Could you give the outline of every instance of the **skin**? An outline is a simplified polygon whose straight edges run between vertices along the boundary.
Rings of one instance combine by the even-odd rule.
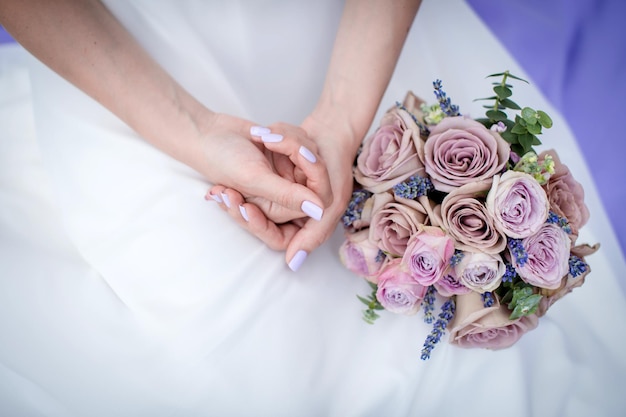
[[[330,237],[349,200],[352,189],[352,164],[358,148],[371,123],[394,69],[409,30],[420,4],[420,0],[397,0],[391,6],[387,0],[347,0],[345,6],[322,93],[316,107],[300,126],[277,124],[269,126],[273,133],[282,134],[283,140],[276,143],[263,143],[262,138],[249,135],[253,122],[207,109],[164,71],[141,47],[107,9],[97,0],[3,0],[0,4],[0,23],[23,46],[46,65],[97,101],[126,123],[148,142],[201,173],[214,185],[208,192],[212,195],[225,193],[231,202],[230,207],[220,204],[236,222],[274,249],[284,250],[288,263],[299,250],[310,253]],[[308,218],[300,209],[305,200],[325,209],[321,221]],[[299,151],[303,146],[315,156],[316,162],[309,162]],[[239,206],[243,207],[249,220],[244,220]]]
[[[285,249],[288,263],[300,249],[309,253],[318,247],[331,236],[350,199],[353,186],[352,165],[358,149],[372,122],[394,70],[409,31],[420,5],[421,1],[411,0],[393,1],[393,8],[386,0],[347,0],[343,13],[321,96],[314,110],[303,122],[300,127],[315,142],[317,151],[325,162],[330,176],[333,198],[332,204],[327,207],[321,221],[301,219],[286,224],[267,216],[253,204],[246,203],[246,199],[234,189],[219,185],[210,190],[211,193],[226,192],[234,202],[229,209],[223,206],[238,223],[276,249]],[[243,204],[250,220],[243,220],[236,204]],[[278,151],[274,144],[265,144],[268,149]]]

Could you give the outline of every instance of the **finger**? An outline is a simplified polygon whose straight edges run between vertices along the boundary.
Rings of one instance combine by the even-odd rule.
[[[249,203],[244,203],[240,206],[240,210],[247,216],[247,221],[243,226],[252,234],[262,241],[270,248],[274,250],[285,250],[293,237],[300,228],[296,225],[292,223],[287,223],[278,225],[267,218],[263,213],[256,205]]]
[[[306,178],[306,186],[315,192],[322,200],[325,206],[329,206],[332,202],[333,197],[329,175],[324,161],[319,157],[316,144],[311,140],[303,129],[294,126],[283,124],[276,124],[271,126],[271,133],[263,134],[259,136],[252,135],[253,140],[262,142],[268,150],[276,153],[287,156],[294,166],[298,168],[303,173]]]

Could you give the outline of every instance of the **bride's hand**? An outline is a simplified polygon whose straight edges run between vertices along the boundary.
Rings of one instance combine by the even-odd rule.
[[[234,117],[220,114],[207,128],[210,133],[206,134],[207,149],[205,153],[209,159],[204,174],[216,185],[210,188],[206,196],[216,201],[240,222],[247,214],[245,209],[239,207],[244,201],[253,204],[259,208],[267,219],[276,224],[280,224],[294,220],[310,218],[317,220],[321,218],[325,208],[332,202],[332,193],[327,170],[323,160],[319,157],[316,143],[309,139],[304,129],[282,123],[276,124],[268,128],[254,126],[250,123]],[[230,194],[225,189],[235,189],[241,194],[241,198],[229,198]],[[265,242],[276,248],[284,248],[284,244],[278,246]]]

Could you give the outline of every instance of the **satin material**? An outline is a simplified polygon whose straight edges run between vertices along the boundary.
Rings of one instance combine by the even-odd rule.
[[[584,186],[592,220],[581,232],[580,242],[602,242],[602,249],[588,259],[593,270],[586,284],[556,304],[534,330],[513,347],[504,351],[464,350],[448,345],[446,335],[427,363],[419,359],[422,344],[430,329],[420,318],[386,314],[373,326],[363,323],[357,294],[367,295],[368,285],[341,266],[337,253],[343,235],[339,226],[331,239],[311,255],[296,274],[287,269],[282,253],[274,252],[231,222],[217,206],[202,199],[208,184],[196,173],[152,148],[108,112],[15,46],[0,48],[1,88],[0,187],[0,407],[3,415],[90,416],[249,415],[266,416],[357,416],[462,415],[495,410],[513,416],[587,416],[601,409],[605,415],[619,415],[626,405],[620,391],[626,371],[626,361],[621,348],[626,341],[624,284],[617,279],[626,267],[578,146],[563,119],[533,86],[515,85],[515,100],[547,110],[555,122],[545,139]],[[111,9],[166,69],[207,106],[267,124],[279,119],[297,124],[316,104],[342,6],[336,2],[146,2],[107,2]],[[480,104],[471,100],[490,94],[487,74],[507,69],[522,77],[526,75],[463,1],[424,1],[376,119],[410,89],[431,101],[431,82],[438,77],[463,114],[480,115]]]

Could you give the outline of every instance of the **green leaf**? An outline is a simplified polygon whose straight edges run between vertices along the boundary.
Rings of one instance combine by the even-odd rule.
[[[551,118],[544,112],[540,110],[537,111],[538,119],[538,120],[541,125],[542,126],[546,128],[551,128],[553,124],[553,122]]]
[[[500,133],[500,136],[506,141],[511,144],[518,143],[518,139],[517,135],[514,134],[507,130],[507,131]]]
[[[534,135],[539,134],[541,134],[542,126],[538,123],[534,123],[536,124],[528,124],[527,126],[528,132]]]
[[[498,95],[497,96],[500,100],[504,100],[512,95],[512,93],[511,89],[504,86],[498,85],[493,88],[494,92]]]
[[[534,137],[532,145],[535,146],[537,146],[542,144],[541,140],[539,139],[535,136]]]
[[[518,300],[513,311],[508,319],[514,320],[520,317],[529,315],[535,313],[539,305],[542,295],[538,294],[532,294],[534,295],[527,296],[523,298]]]
[[[518,134],[524,134],[528,132],[528,130],[526,126],[519,124],[515,124],[511,130],[511,133]]]
[[[536,111],[529,107],[524,107],[521,113],[521,117],[529,124],[533,124],[537,123],[537,115]]]
[[[479,119],[474,119],[477,121],[485,126],[485,127],[490,128],[493,123],[490,119],[484,118],[477,118]]]
[[[526,287],[516,288],[514,288],[513,298],[509,304],[509,308],[515,308],[515,307],[519,302],[521,300],[531,295],[532,295],[532,288],[531,288],[527,286]]]
[[[493,74],[486,76],[486,78],[495,77],[497,77],[505,75],[504,71],[503,73],[499,73]]]
[[[534,137],[531,133],[527,133],[526,134],[520,135],[518,137],[520,145],[524,148],[525,151],[524,154],[531,149]]]
[[[492,120],[497,121],[506,120],[507,118],[507,114],[499,110],[491,110],[486,112],[487,117],[488,117]]]
[[[509,99],[503,99],[502,101],[501,99],[501,104],[507,108],[513,109],[516,110],[520,110],[521,108],[518,104],[513,101]]]
[[[530,83],[524,79],[523,79],[512,74],[508,73],[508,77],[518,80],[522,81],[528,84]]]
[[[514,122],[508,119],[503,121],[502,121],[507,127],[508,130],[512,129],[512,128],[515,124]]]
[[[472,100],[475,101],[479,101],[490,100],[494,100],[498,98],[497,96],[493,96],[491,97],[479,98]]]
[[[371,301],[359,295],[357,295],[357,298],[363,303],[368,306],[369,306],[370,302]]]

